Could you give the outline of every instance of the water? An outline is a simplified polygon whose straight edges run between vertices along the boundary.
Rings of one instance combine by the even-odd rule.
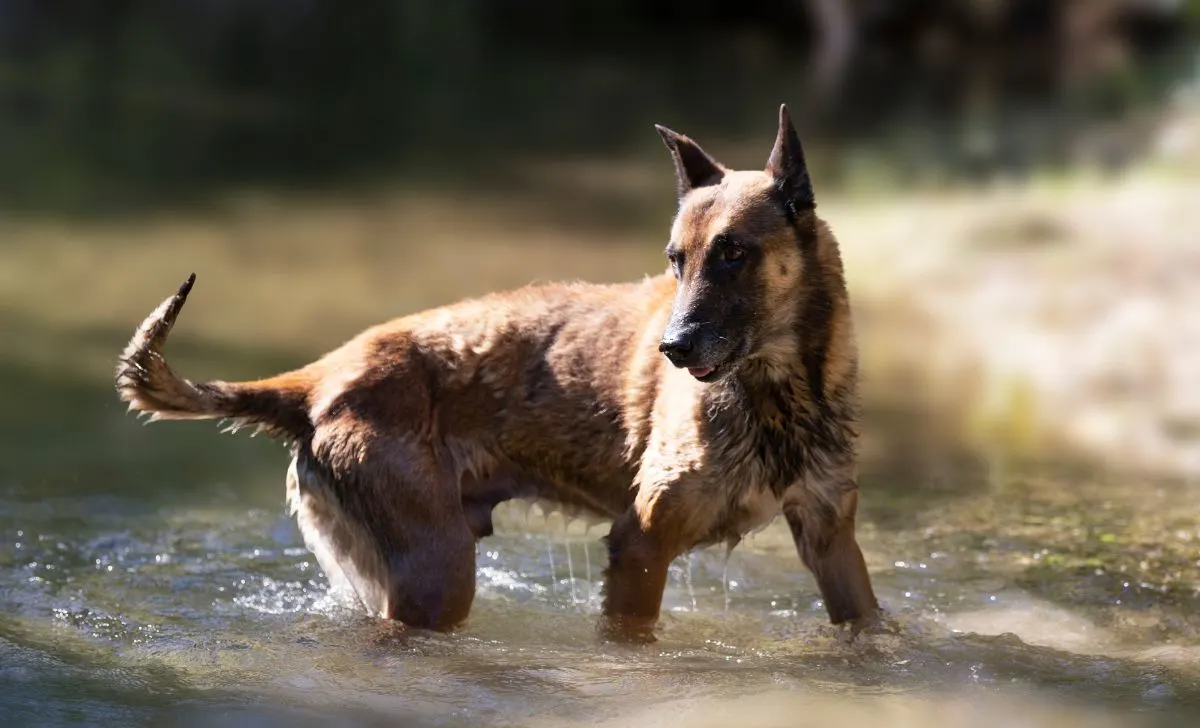
[[[0,483],[0,709],[4,726],[154,725],[580,725],[792,726],[821,724],[914,726],[1193,725],[1200,716],[1200,563],[1197,550],[1200,503],[1196,487],[1038,469],[989,469],[903,483],[880,462],[864,467],[861,538],[880,598],[896,621],[896,633],[871,635],[849,644],[828,624],[812,580],[801,568],[782,522],[745,542],[728,558],[720,547],[678,560],[671,571],[660,643],[636,648],[600,644],[593,633],[605,556],[598,527],[590,530],[517,507],[503,511],[496,536],[479,544],[479,593],[469,626],[454,636],[408,633],[365,619],[327,591],[325,580],[282,511],[282,454],[277,480],[254,474],[243,490],[215,485],[183,497],[166,482],[158,490],[119,481],[56,487],[22,482]]]

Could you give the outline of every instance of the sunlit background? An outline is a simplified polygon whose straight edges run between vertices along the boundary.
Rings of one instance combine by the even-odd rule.
[[[1200,715],[1200,2],[1186,0],[743,0],[143,1],[0,0],[0,715],[5,725],[291,725],[337,717],[346,725],[826,725],[1192,725]],[[189,378],[252,378],[303,364],[372,323],[471,295],[548,280],[626,281],[665,269],[662,252],[675,203],[672,167],[652,124],[689,134],[732,168],[763,166],[785,101],[805,143],[821,213],[840,238],[863,353],[862,540],[881,597],[900,629],[847,647],[826,625],[818,594],[778,524],[727,556],[707,551],[675,564],[660,645],[634,652],[599,647],[591,631],[598,608],[603,532],[516,508],[479,554],[480,598],[463,635],[386,635],[333,601],[282,507],[286,453],[275,443],[223,436],[203,422],[139,427],[118,402],[110,382],[115,359],[137,323],[193,270],[199,280],[168,348],[172,363]]]

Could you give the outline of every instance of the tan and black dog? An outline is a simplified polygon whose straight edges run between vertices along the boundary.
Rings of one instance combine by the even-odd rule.
[[[879,609],[854,531],[858,496],[855,468],[858,358],[839,250],[832,232],[818,216],[803,151],[785,107],[781,107],[777,138],[764,171],[729,171],[686,136],[657,127],[676,164],[679,206],[666,251],[670,271],[636,284],[530,286],[411,315],[369,329],[308,366],[263,381],[192,383],[173,374],[160,352],[193,284],[194,275],[142,324],[120,359],[115,383],[123,401],[154,419],[223,419],[259,427],[292,443],[286,495],[306,542],[330,580],[348,585],[372,613],[417,627],[446,631],[466,620],[475,594],[475,543],[492,532],[492,509],[508,499],[527,498],[611,519],[602,624],[615,637],[652,639],[670,562],[691,549],[717,543],[733,544],[783,513],[805,566],[814,574],[832,623],[850,623],[854,633],[876,619]]]

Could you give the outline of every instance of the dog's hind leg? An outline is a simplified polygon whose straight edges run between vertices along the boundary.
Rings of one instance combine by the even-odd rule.
[[[318,468],[328,472],[326,499],[303,508],[299,519],[307,541],[326,545],[337,567],[322,565],[326,572],[340,571],[369,609],[378,616],[414,627],[447,632],[467,618],[475,593],[475,537],[461,506],[456,479],[437,464],[428,449],[410,440],[377,438],[357,452],[353,460],[335,458],[334,467]]]
[[[302,446],[292,460],[287,473],[287,500],[289,511],[295,518],[307,548],[312,552],[334,591],[352,596],[369,612],[381,617],[387,604],[386,586],[387,580],[385,564],[367,529],[343,509],[328,475],[320,471],[307,447]]]
[[[852,632],[856,634],[877,619],[879,609],[864,558],[855,536],[855,518],[858,500],[855,486],[842,493],[836,505],[821,503],[790,504],[784,511],[798,552],[803,562],[815,577],[831,622],[835,624],[850,623]]]
[[[467,619],[475,594],[475,537],[462,506],[457,475],[441,465],[427,444],[402,439],[377,442],[368,448],[355,477],[361,512],[385,559],[388,577],[385,617],[410,626],[443,631],[451,629]]]

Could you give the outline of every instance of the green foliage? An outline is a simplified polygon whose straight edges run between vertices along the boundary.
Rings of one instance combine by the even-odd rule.
[[[761,130],[766,112],[785,99],[797,109],[811,137],[870,143],[870,155],[887,157],[896,129],[939,129],[938,136],[957,139],[980,81],[969,70],[990,65],[1003,71],[993,81],[999,104],[988,118],[997,131],[1027,145],[1020,130],[1004,131],[1012,109],[1057,109],[1057,55],[1008,53],[1013,32],[1044,39],[1057,21],[1054,12],[1006,9],[994,30],[950,4],[935,12],[917,12],[915,3],[880,3],[852,18],[857,38],[830,110],[811,103],[809,70],[821,33],[817,18],[799,3],[759,3],[506,0],[443,2],[364,0],[358,2],[168,3],[132,0],[120,3],[25,4],[25,15],[0,10],[0,41],[0,104],[0,198],[7,207],[102,209],[175,200],[229,185],[336,184],[386,175],[504,185],[501,160],[566,153],[623,153],[656,143],[645,131],[653,120],[684,125],[692,132],[728,136]],[[1191,3],[1152,28],[1150,48],[1134,47],[1138,65],[1100,77],[1078,101],[1085,107],[1111,114],[1158,99],[1173,77],[1141,62],[1185,41],[1198,4]],[[980,160],[944,144],[933,151],[960,175]],[[955,29],[942,60],[928,60],[929,37]]]

